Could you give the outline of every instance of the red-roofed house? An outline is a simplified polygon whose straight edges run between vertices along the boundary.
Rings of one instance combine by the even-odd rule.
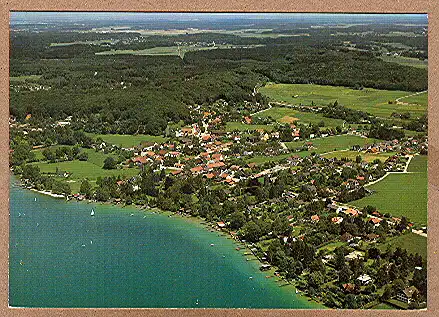
[[[313,215],[312,217],[311,215],[311,220],[315,222],[318,222],[320,219],[321,218],[317,215]]]
[[[189,170],[193,173],[198,173],[202,171],[203,171],[203,167],[201,166],[197,166],[192,168]]]

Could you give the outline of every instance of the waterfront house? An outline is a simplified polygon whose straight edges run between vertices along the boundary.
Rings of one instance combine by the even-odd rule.
[[[418,293],[418,291],[416,287],[414,286],[410,286],[401,291],[397,294],[397,300],[398,300],[405,303],[410,304],[414,299]]]

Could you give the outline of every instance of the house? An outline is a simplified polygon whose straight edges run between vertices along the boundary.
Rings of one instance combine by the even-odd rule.
[[[333,217],[332,219],[331,217],[331,222],[335,223],[336,224],[340,224],[343,220],[343,218],[341,217]]]
[[[341,236],[340,240],[344,242],[348,242],[353,239],[353,237],[350,233],[346,232]]]
[[[379,235],[372,233],[370,233],[366,235],[366,239],[370,241],[372,241],[380,237],[379,236]]]
[[[357,251],[354,251],[345,256],[345,258],[348,262],[349,261],[356,259],[361,259],[363,258],[363,254],[361,252]]]
[[[138,156],[134,158],[131,161],[134,163],[145,164],[148,160],[148,158],[146,158],[148,157]]]
[[[180,169],[176,169],[178,170],[174,170],[171,172],[173,175],[177,175],[181,173],[183,171]]]
[[[364,274],[360,276],[356,279],[363,285],[366,285],[370,283],[372,280],[372,279],[369,275],[365,274]]]
[[[311,220],[314,222],[318,222],[320,219],[321,218],[317,215],[313,215],[312,217],[311,215]]]
[[[191,168],[190,171],[195,174],[196,173],[201,173],[199,172],[203,171],[203,167],[201,166],[198,166]]]
[[[409,304],[414,301],[414,299],[419,292],[415,286],[410,286],[401,291],[397,294],[397,300],[404,302],[408,304]]]
[[[217,226],[221,228],[224,228],[226,226],[224,222],[220,221],[222,222],[217,222]]]
[[[348,214],[355,217],[359,215],[357,214],[361,214],[360,213],[358,210],[351,208],[346,209],[348,210],[342,211],[346,214]]]
[[[374,218],[372,218],[368,221],[371,221],[375,226],[379,225],[379,224],[382,220],[383,219],[372,217]]]
[[[249,124],[253,123],[252,122],[252,118],[248,116],[245,116],[244,119],[244,123]]]
[[[342,286],[345,292],[351,293],[355,292],[355,284],[347,283],[345,284],[342,285]]]

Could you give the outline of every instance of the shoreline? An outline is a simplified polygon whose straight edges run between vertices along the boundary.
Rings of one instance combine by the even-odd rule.
[[[56,194],[49,191],[41,191],[33,188],[29,188],[32,191],[49,196],[55,198],[61,198],[66,199],[66,196],[65,196],[61,194]],[[22,188],[27,189],[29,189],[25,187],[21,186]]]
[[[34,192],[54,198],[59,199],[63,199],[67,201],[71,200],[77,202],[90,204],[90,203],[104,206],[108,206],[131,209],[141,212],[155,213],[167,216],[170,218],[175,217],[192,223],[201,226],[204,230],[209,231],[232,241],[237,247],[234,251],[243,252],[243,256],[246,255],[247,261],[257,261],[259,266],[264,264],[251,250],[252,246],[247,245],[247,243],[240,240],[233,235],[229,231],[217,227],[215,222],[210,222],[198,216],[195,217],[189,214],[178,212],[165,211],[155,207],[146,207],[143,205],[137,205],[133,204],[129,205],[107,201],[103,202],[86,199],[82,200],[72,197],[70,198],[60,194],[55,194],[49,191],[39,190],[23,186],[20,179],[13,174],[16,179],[19,186],[23,189],[28,189]],[[271,268],[267,273],[272,279],[275,286],[284,288],[285,286],[292,289],[285,291],[294,295],[295,295],[297,299],[306,302],[321,306],[321,307],[309,309],[329,309],[324,304],[313,299],[305,295],[303,291],[298,291],[294,282],[290,282],[279,276],[273,274],[275,270],[272,265]],[[256,273],[262,272],[258,268],[254,267]],[[282,282],[282,286],[278,284]]]

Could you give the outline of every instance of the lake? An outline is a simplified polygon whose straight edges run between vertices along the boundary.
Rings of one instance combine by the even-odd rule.
[[[320,308],[316,305],[276,284],[275,280],[265,278],[265,274],[259,271],[259,262],[247,261],[243,251],[237,251],[235,242],[216,232],[211,232],[200,224],[182,217],[174,217],[128,208],[64,200],[42,195],[19,187],[12,177],[10,189],[10,306],[19,307],[138,307],[161,308],[165,307],[186,308]],[[90,214],[92,207],[95,212],[94,218]]]

